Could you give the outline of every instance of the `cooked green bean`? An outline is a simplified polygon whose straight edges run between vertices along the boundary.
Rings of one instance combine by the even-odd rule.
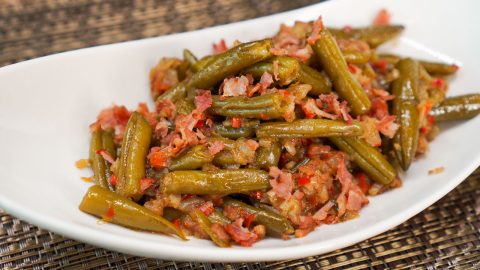
[[[400,165],[404,170],[408,169],[415,155],[418,142],[419,130],[420,126],[418,106],[418,102],[416,98],[419,82],[419,67],[417,62],[409,58],[398,61],[396,67],[399,71],[399,77],[391,84],[392,94],[396,97],[393,101],[392,112],[395,115],[400,126],[393,139],[393,149],[396,157]]]
[[[278,77],[280,85],[287,85],[291,83],[297,79],[299,75],[300,69],[300,65],[299,61],[294,58],[285,56],[276,56],[266,61],[258,63],[247,68],[241,73],[248,74],[252,74],[256,80],[260,79],[264,72],[267,72],[273,75],[274,71],[273,62],[276,61],[278,62]]]
[[[217,58],[217,55],[208,55],[204,57],[195,62],[192,66],[192,70],[195,72],[196,72],[202,69],[210,63]]]
[[[435,107],[430,111],[430,115],[434,117],[436,121],[464,120],[473,118],[480,113],[480,94],[468,94],[466,95],[452,97],[445,99],[439,106]]]
[[[301,119],[290,122],[270,122],[261,124],[256,133],[259,138],[273,137],[282,138],[296,138],[294,137],[303,138],[327,137],[336,136],[361,136],[363,131],[360,124],[356,122],[349,124],[342,121],[319,119]]]
[[[256,150],[256,154],[255,158],[254,163],[257,167],[268,171],[269,168],[273,166],[277,166],[280,158],[281,152],[281,147],[280,143],[276,141],[272,141],[270,146],[261,146]]]
[[[434,75],[448,75],[456,73],[459,68],[458,66],[454,64],[450,64],[435,62],[426,61],[418,60],[418,61],[422,67],[423,66],[428,73]],[[397,64],[400,60],[402,57],[396,55],[390,54],[379,54],[377,58],[382,59],[392,64]]]
[[[342,51],[342,53],[347,63],[358,64],[367,64],[371,57],[371,52],[369,51]]]
[[[400,25],[383,25],[379,26],[372,26],[361,28],[349,28],[348,30],[342,29],[338,29],[328,28],[336,38],[340,38],[344,39],[349,38],[362,40],[366,42],[373,48],[375,48],[389,40],[390,40],[397,36],[404,30],[404,26]]]
[[[212,162],[214,165],[223,168],[229,168],[233,166],[236,167],[238,167],[238,165],[234,155],[230,150],[224,150],[215,155],[215,156]]]
[[[326,94],[332,92],[332,84],[328,78],[325,74],[314,69],[302,63],[301,62],[300,67],[301,67],[298,79],[300,83],[308,84],[312,86],[312,88],[309,93],[309,94],[317,96],[321,94]]]
[[[186,49],[184,49],[183,52],[183,56],[184,60],[192,66],[193,65],[198,61],[196,57],[190,50]]]
[[[130,228],[176,235],[182,239],[186,240],[184,233],[169,221],[146,208],[141,206],[127,198],[121,196],[110,191],[106,188],[95,185],[89,188],[82,201],[80,204],[79,209],[82,211],[104,219],[106,221],[125,226]]]
[[[225,78],[239,72],[243,69],[256,63],[266,59],[272,55],[270,49],[272,46],[272,41],[268,39],[264,40],[241,44],[230,49],[223,53],[216,55],[214,59],[203,68],[199,70],[193,75],[189,81],[189,86],[187,90],[189,98],[193,99],[195,95],[195,89],[199,88],[202,89],[207,89],[214,86]]]
[[[367,113],[370,109],[371,103],[366,93],[358,81],[353,76],[348,69],[347,64],[334,38],[328,30],[324,29],[320,32],[320,39],[313,45],[313,49],[323,68],[332,81],[334,88],[343,99],[347,100],[350,107],[354,115],[361,115]]]
[[[214,124],[213,128],[216,133],[221,136],[226,138],[233,139],[237,139],[242,137],[246,138],[253,137],[255,134],[256,128],[258,124],[254,126],[247,126],[243,125],[239,128],[234,128],[230,126],[229,127],[222,124]]]
[[[269,231],[279,234],[292,234],[294,231],[294,229],[288,220],[284,217],[278,214],[268,210],[255,207],[249,205],[237,200],[232,199],[228,197],[224,199],[224,205],[227,205],[239,208],[245,211],[249,214],[253,214],[254,216],[253,222],[264,225]]]
[[[117,176],[118,182],[116,188],[116,192],[125,197],[133,197],[138,198],[140,194],[140,180],[145,177],[145,162],[147,153],[149,149],[151,139],[152,131],[150,124],[138,113],[133,112],[127,124],[122,144],[118,167]]]
[[[220,247],[230,247],[230,245],[229,241],[221,238],[215,233],[212,230],[212,223],[209,219],[203,212],[198,209],[194,209],[190,214],[193,220],[194,220],[198,223],[200,227],[210,238],[214,243]]]
[[[178,210],[182,211],[182,212],[187,214],[197,207],[206,202],[206,200],[202,198],[194,196],[194,197],[182,200],[178,206]],[[222,224],[223,225],[231,223],[231,221],[226,217],[224,215],[221,210],[215,209],[208,217],[211,222],[214,223]]]
[[[204,195],[209,194],[222,195],[234,193],[243,193],[265,189],[269,187],[269,178],[268,173],[262,170],[250,169],[232,169],[230,170],[220,170],[211,172],[197,171],[176,171],[167,173],[160,187],[160,192],[168,194],[189,194]]]
[[[213,96],[213,103],[209,110],[212,114],[230,117],[255,118],[263,119],[267,118],[271,119],[283,117],[284,112],[283,103],[283,95],[280,93],[271,93],[253,97],[245,97],[243,96],[222,98],[218,96]]]
[[[109,180],[111,175],[110,166],[111,164],[103,158],[103,156],[98,153],[99,150],[103,150],[107,152],[114,160],[116,157],[116,153],[113,138],[113,132],[99,129],[92,132],[91,137],[89,155],[89,159],[94,175],[95,183],[100,186],[108,188],[113,191],[114,189]]]
[[[187,88],[188,80],[184,80],[163,93],[157,98],[156,102],[159,102],[163,100],[170,100],[174,103],[184,98],[187,92]]]
[[[364,140],[360,138],[346,137],[331,137],[328,139],[341,150],[346,153],[352,158],[353,162],[359,166],[372,180],[381,184],[386,185],[392,182],[396,176],[396,172],[394,168],[378,150],[378,149],[370,145]]]
[[[213,158],[208,149],[205,145],[196,145],[191,148],[184,153],[180,156],[173,159],[169,167],[169,169],[173,171],[178,170],[192,170],[201,168],[205,164],[211,162]]]

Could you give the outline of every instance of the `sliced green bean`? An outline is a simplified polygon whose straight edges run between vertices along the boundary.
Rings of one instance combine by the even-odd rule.
[[[264,146],[260,146],[256,151],[256,153],[254,163],[257,167],[268,171],[270,167],[275,166],[277,166],[281,155],[281,147],[280,143],[276,141],[272,141],[270,146],[268,147]]]
[[[174,234],[182,239],[187,240],[183,232],[170,222],[147,208],[141,206],[127,198],[121,196],[105,188],[95,185],[89,188],[82,201],[80,204],[79,209],[84,212],[102,218],[107,221],[127,227],[137,229],[154,232],[158,232],[168,234]]]
[[[212,227],[212,223],[209,219],[203,212],[198,209],[194,209],[190,214],[191,217],[198,223],[200,227],[210,238],[214,243],[220,247],[227,248],[225,247],[230,247],[230,245],[229,241],[221,238],[215,233],[213,232]]]
[[[474,117],[480,113],[480,94],[468,94],[466,95],[452,97],[445,99],[439,106],[435,107],[430,111],[430,115],[434,117],[436,121],[466,120]]]
[[[250,214],[254,215],[253,222],[264,225],[268,231],[273,232],[277,234],[290,234],[294,233],[294,228],[286,218],[278,214],[268,210],[255,207],[249,205],[237,200],[232,199],[227,197],[228,198],[224,198],[224,205],[227,205],[239,208],[245,211]]]
[[[211,162],[213,158],[208,149],[205,145],[197,145],[192,147],[180,156],[173,159],[169,167],[169,169],[173,171],[178,170],[192,170],[201,168],[205,164]]]
[[[249,138],[254,136],[255,134],[256,128],[258,124],[254,126],[247,126],[243,125],[239,128],[234,128],[230,126],[226,126],[222,124],[214,124],[213,128],[216,133],[221,136],[227,138],[232,139],[245,138]]]
[[[360,124],[356,122],[349,124],[342,121],[319,119],[301,119],[290,122],[274,122],[264,123],[259,126],[256,133],[258,138],[269,138],[267,137],[276,138],[311,138],[320,137],[343,136],[361,136],[363,131]]]
[[[368,63],[371,57],[371,52],[369,51],[342,51],[342,53],[347,63],[358,64],[364,64]]]
[[[353,162],[359,166],[371,179],[380,184],[387,185],[393,181],[396,177],[396,170],[379,151],[378,149],[370,145],[364,140],[360,138],[336,137],[331,137],[328,139],[341,150],[346,153],[352,158]]]
[[[278,77],[280,85],[287,85],[291,83],[297,79],[299,75],[300,69],[300,65],[299,61],[294,58],[285,56],[276,56],[266,61],[255,64],[242,71],[242,73],[247,74],[252,74],[255,79],[259,80],[264,73],[267,72],[273,75],[274,71],[273,63],[276,61],[278,62]]]
[[[105,150],[114,160],[116,157],[116,152],[114,144],[113,136],[113,132],[99,129],[92,132],[91,137],[89,154],[89,158],[92,169],[94,173],[94,179],[96,184],[104,187],[108,188],[113,191],[114,189],[109,180],[111,175],[110,166],[111,164],[103,158],[104,157],[97,152],[100,150]]]
[[[408,169],[415,156],[418,140],[420,123],[419,116],[417,95],[419,83],[419,67],[417,62],[409,58],[398,61],[396,67],[399,71],[399,78],[392,82],[392,94],[396,97],[393,101],[392,111],[396,118],[400,126],[393,139],[393,149],[396,157],[400,165],[404,170]]]
[[[456,73],[459,68],[456,64],[450,64],[435,62],[416,60],[421,64],[419,65],[423,66],[428,73],[434,75],[450,75]],[[396,64],[403,58],[399,56],[391,54],[379,54],[377,58],[382,59],[392,64]]]
[[[193,65],[198,61],[197,57],[189,50],[188,49],[184,49],[183,52],[183,56],[184,60],[192,66]]]
[[[262,190],[269,187],[269,178],[268,173],[262,170],[250,169],[233,169],[229,170],[220,170],[211,172],[197,171],[176,171],[167,173],[160,187],[160,192],[168,194],[189,194],[204,195],[211,194],[218,195],[236,193],[246,193],[252,191]]]
[[[140,186],[140,180],[145,177],[145,160],[150,146],[152,130],[150,125],[139,113],[134,112],[131,116],[127,124],[122,144],[118,167],[117,177],[118,181],[116,188],[117,193],[125,197],[133,197],[137,198],[141,195]]]
[[[299,64],[301,68],[299,74],[298,81],[301,83],[308,84],[312,86],[312,88],[308,94],[319,96],[317,95],[330,93],[332,90],[332,83],[325,74],[314,69],[302,63]]]
[[[230,117],[265,119],[266,118],[270,119],[281,118],[284,113],[283,94],[276,92],[278,93],[271,93],[259,96],[251,97],[242,97],[244,96],[222,98],[219,96],[213,96],[213,103],[209,110],[212,114]]]
[[[349,38],[362,40],[368,43],[370,47],[375,48],[389,40],[393,39],[397,36],[404,30],[404,26],[400,25],[383,25],[379,26],[372,26],[361,28],[349,28],[348,30],[340,29],[328,28],[336,38],[340,38],[344,39]]]
[[[354,115],[361,115],[367,113],[370,109],[371,103],[366,93],[358,81],[353,76],[349,70],[346,62],[334,38],[328,30],[324,29],[320,32],[320,39],[313,45],[313,49],[323,68],[332,81],[334,88],[342,98],[346,100],[351,108]]]

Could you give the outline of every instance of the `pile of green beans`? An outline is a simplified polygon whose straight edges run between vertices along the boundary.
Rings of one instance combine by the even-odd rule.
[[[157,107],[153,113],[140,109],[130,112],[103,111],[92,126],[88,162],[93,172],[94,185],[89,188],[79,206],[80,210],[106,221],[134,229],[167,234],[183,239],[189,234],[212,240],[218,247],[230,247],[233,241],[245,245],[250,242],[238,242],[232,232],[239,231],[242,237],[260,238],[267,234],[284,238],[290,235],[303,236],[310,228],[305,224],[324,221],[315,219],[327,200],[335,206],[325,214],[340,220],[340,200],[334,198],[345,188],[340,169],[345,167],[354,177],[348,184],[349,191],[374,194],[376,190],[384,191],[400,185],[399,171],[408,169],[435,132],[436,122],[471,119],[480,113],[480,93],[445,98],[447,87],[444,80],[458,71],[458,65],[424,61],[391,54],[377,54],[375,48],[399,35],[405,27],[398,25],[387,25],[339,29],[315,26],[318,21],[289,32],[290,45],[282,49],[278,37],[238,44],[221,53],[198,57],[188,49],[184,49],[181,75],[177,79],[178,83],[156,97]],[[370,140],[371,129],[364,120],[373,120],[378,134],[378,146]],[[226,93],[226,84],[242,80],[235,92],[243,92],[236,96]],[[383,128],[383,119],[394,119],[394,135]],[[377,116],[377,107],[383,107],[388,118]],[[175,108],[173,112],[162,112],[166,103]],[[304,46],[300,55],[290,50],[296,46]],[[340,168],[337,158],[347,162]],[[314,204],[318,196],[323,196],[320,204]],[[362,181],[359,175],[367,175]]]

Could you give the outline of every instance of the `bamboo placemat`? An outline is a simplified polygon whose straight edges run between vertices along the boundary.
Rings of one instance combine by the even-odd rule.
[[[394,269],[480,269],[480,170],[479,169],[458,187],[438,202],[398,227],[355,245],[323,255],[295,260],[265,263],[219,264],[165,261],[133,256],[107,250],[72,240],[19,220],[0,210],[0,269],[30,269],[101,268],[139,269],[155,268],[182,269]],[[0,66],[48,54],[96,45],[112,43],[185,31],[257,17],[292,9],[316,2],[312,0],[290,1],[222,0],[218,1],[208,0],[157,1],[149,0],[104,0],[0,0]]]

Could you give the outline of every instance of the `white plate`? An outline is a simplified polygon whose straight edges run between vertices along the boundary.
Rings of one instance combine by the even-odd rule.
[[[131,254],[167,259],[205,261],[263,261],[289,259],[319,254],[341,248],[376,235],[401,223],[435,202],[465,179],[480,163],[480,147],[477,134],[480,130],[480,117],[450,126],[433,142],[428,156],[414,163],[405,176],[403,187],[371,199],[370,204],[362,210],[360,218],[341,224],[322,226],[306,237],[287,241],[271,238],[260,242],[249,248],[219,249],[208,241],[192,239],[186,243],[172,237],[134,231],[110,224],[98,224],[97,219],[79,211],[77,207],[89,185],[79,178],[90,173],[78,170],[73,166],[76,160],[87,157],[89,135],[88,127],[100,110],[113,102],[134,108],[138,102],[149,100],[148,71],[163,56],[180,56],[183,48],[188,48],[200,56],[210,51],[212,43],[224,37],[229,45],[236,39],[246,41],[272,35],[281,23],[291,23],[295,20],[310,20],[322,15],[327,25],[367,25],[379,9],[384,7],[392,12],[394,22],[406,25],[406,31],[398,41],[386,46],[390,51],[430,59],[454,61],[461,66],[460,72],[452,81],[450,95],[456,95],[480,90],[478,71],[480,40],[478,33],[480,1],[423,1],[341,0],[328,2],[281,14],[193,32],[73,51],[28,61],[0,69],[0,207],[12,214],[44,228],[84,242]],[[427,176],[427,170],[443,165],[446,169],[442,174]]]

